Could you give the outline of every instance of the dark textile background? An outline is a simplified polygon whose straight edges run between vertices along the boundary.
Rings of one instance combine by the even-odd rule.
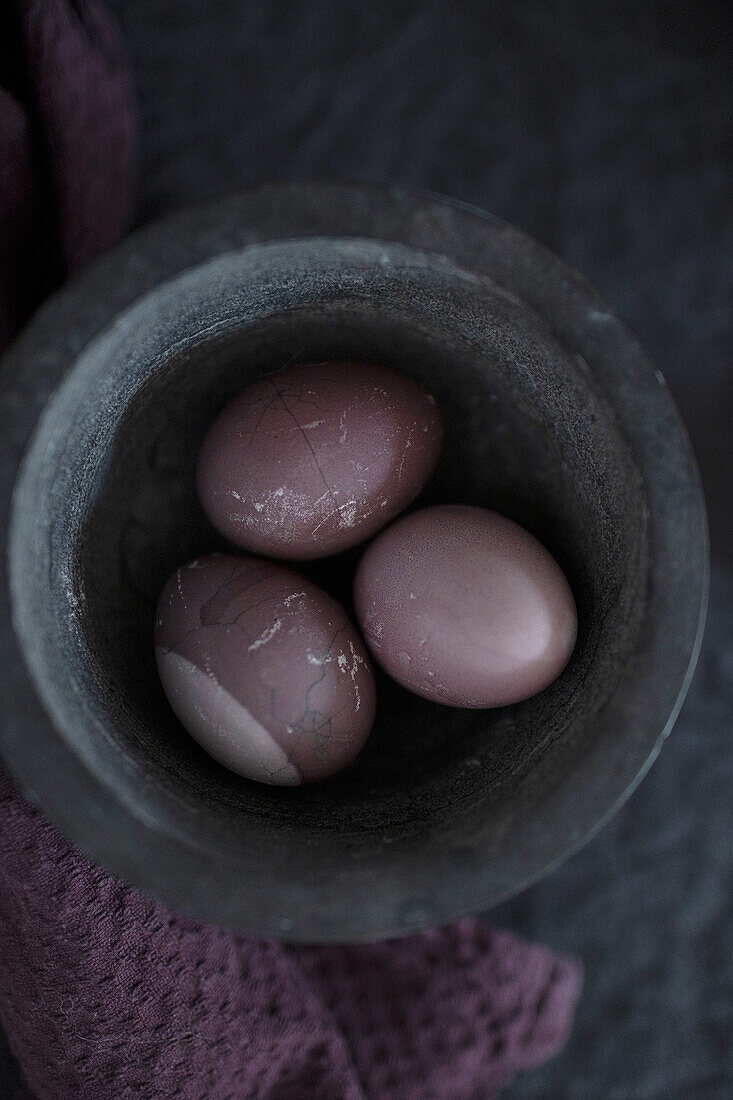
[[[339,0],[111,0],[129,44],[142,112],[139,220],[269,179],[344,177],[421,186],[475,203],[527,230],[580,270],[634,330],[671,384],[697,449],[710,508],[714,572],[708,631],[698,673],[681,717],[657,764],[623,811],[583,851],[548,879],[492,913],[492,920],[519,934],[581,954],[588,972],[574,1037],[559,1060],[521,1080],[510,1093],[517,1100],[658,1100],[733,1096],[733,509],[733,340],[733,127],[730,67],[733,7],[722,0],[645,3],[516,0],[505,5],[465,0],[371,4]],[[0,1050],[0,1097],[10,1095]]]

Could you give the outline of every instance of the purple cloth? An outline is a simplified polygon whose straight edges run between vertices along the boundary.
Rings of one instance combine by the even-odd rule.
[[[86,0],[17,0],[5,10],[0,30],[6,55],[5,68],[14,67],[11,74],[0,71],[0,349],[4,346],[43,295],[64,276],[75,272],[88,260],[118,240],[131,225],[132,197],[134,111],[132,86],[120,40],[104,9]]]
[[[298,947],[251,939],[174,914],[112,878],[70,847],[1,777],[0,790],[0,1016],[29,1083],[38,1100],[202,1100],[261,1100],[364,1100],[486,1100],[520,1071],[554,1054],[565,1039],[579,989],[577,964],[472,920],[405,939],[365,946]]]
[[[516,1074],[557,1053],[567,1035],[580,987],[579,964],[472,920],[405,939],[358,947],[297,947],[251,939],[171,913],[108,875],[75,850],[14,791],[9,779],[0,771],[0,1017],[35,1100],[246,1100],[431,1100],[488,1100]],[[0,92],[0,344],[11,336],[42,294],[124,233],[130,218],[133,112],[129,79],[117,39],[102,8],[86,0],[17,0],[17,41],[26,63],[25,81]]]

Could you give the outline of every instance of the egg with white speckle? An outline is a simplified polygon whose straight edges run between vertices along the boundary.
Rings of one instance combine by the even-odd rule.
[[[326,777],[346,767],[360,751],[370,731],[375,713],[375,687],[369,659],[357,631],[337,602],[302,576],[279,564],[251,557],[214,554],[189,563],[172,574],[160,595],[155,620],[155,650],[160,679],[171,706],[186,729],[209,754],[235,773],[267,784],[292,786]]]
[[[437,403],[419,382],[388,367],[370,363],[342,360],[296,365],[254,383],[225,407],[206,434],[199,456],[197,478],[200,501],[211,522],[229,541],[247,550],[278,559],[313,559],[337,553],[365,540],[387,524],[419,494],[434,471],[442,447],[443,425]]]

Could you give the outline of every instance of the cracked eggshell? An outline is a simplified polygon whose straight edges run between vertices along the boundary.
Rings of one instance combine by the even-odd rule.
[[[547,550],[525,529],[495,512],[470,506],[447,505],[426,508],[399,519],[370,545],[359,564],[355,580],[355,608],[365,639],[375,658],[393,678],[418,695],[453,706],[478,708],[497,707],[519,702],[543,690],[559,676],[571,657],[577,634],[577,613],[573,596],[563,572]]]
[[[304,560],[328,556],[360,543],[384,526],[416,497],[431,476],[439,458],[443,436],[442,419],[434,398],[416,381],[384,366],[350,360],[297,365],[254,384],[227,405],[208,431],[199,456],[197,479],[201,503],[214,526],[237,546],[271,557]]]
[[[155,615],[155,648],[159,674],[168,700],[184,726],[208,753],[232,771],[267,784],[292,785],[324,778],[351,763],[370,733],[375,711],[375,688],[370,663],[358,633],[336,601],[301,576],[284,566],[250,557],[217,554],[196,560],[174,572],[164,587]]]

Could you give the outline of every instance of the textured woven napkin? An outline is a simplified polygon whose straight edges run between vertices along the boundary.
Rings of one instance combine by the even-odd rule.
[[[409,938],[366,946],[306,947],[254,940],[171,913],[108,875],[74,850],[16,791],[0,771],[0,1018],[30,1089],[24,1100],[362,1100],[489,1100],[517,1073],[557,1053],[566,1038],[581,984],[578,963],[471,920]],[[134,100],[123,52],[104,9],[86,0],[17,0],[2,17],[0,67],[0,346],[8,341],[44,293],[122,235],[131,221]]]

